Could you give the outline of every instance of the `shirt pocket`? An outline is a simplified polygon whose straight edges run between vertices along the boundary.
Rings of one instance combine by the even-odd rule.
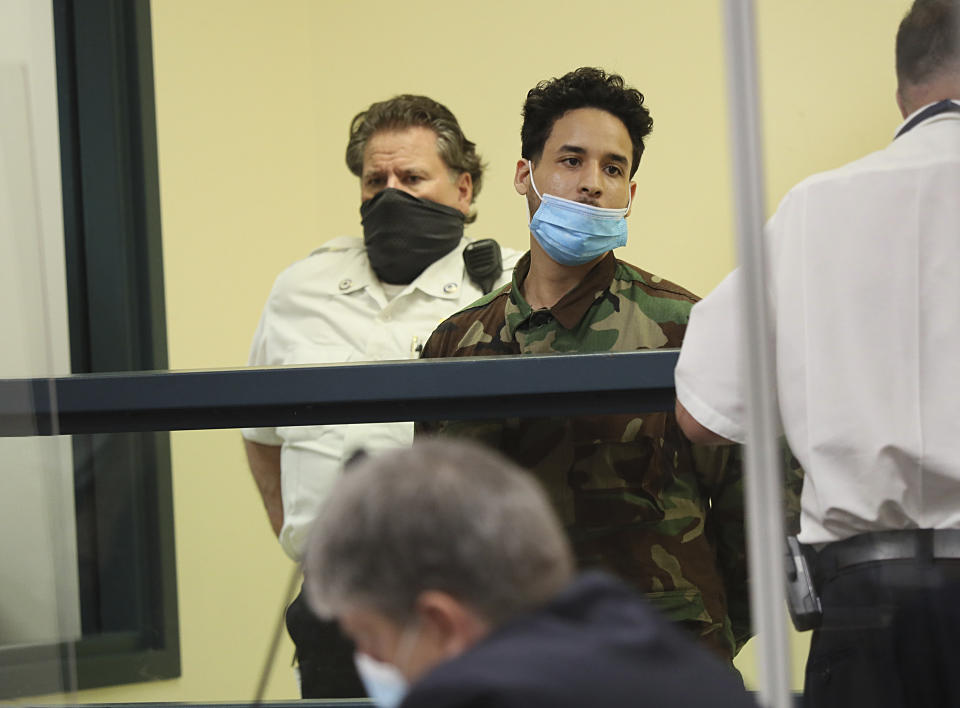
[[[576,500],[576,525],[597,528],[637,524],[646,525],[663,521],[665,513],[662,493],[670,478],[669,465],[665,465],[662,433],[662,413],[643,416],[615,415],[572,419],[570,425],[575,457],[567,480]]]

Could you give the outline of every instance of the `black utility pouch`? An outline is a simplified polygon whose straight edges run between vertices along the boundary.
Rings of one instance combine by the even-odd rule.
[[[795,628],[799,631],[807,631],[819,627],[822,621],[822,608],[820,598],[815,588],[809,556],[810,549],[800,544],[795,536],[788,536],[786,540],[786,564],[788,609]]]

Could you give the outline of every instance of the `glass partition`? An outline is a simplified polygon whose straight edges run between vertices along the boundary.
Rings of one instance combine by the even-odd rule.
[[[49,212],[50,112],[32,108],[34,69],[0,54],[3,94],[0,270],[8,345],[0,355],[0,379],[41,379],[81,372],[242,367],[276,277],[338,235],[361,237],[359,183],[343,163],[350,118],[371,103],[401,92],[426,93],[449,106],[488,164],[469,237],[495,237],[505,249],[523,252],[529,243],[524,202],[514,189],[522,99],[535,83],[586,63],[617,71],[645,94],[656,124],[639,169],[629,244],[618,256],[704,296],[735,266],[722,3],[706,0],[681,5],[648,1],[580,18],[575,34],[567,19],[581,8],[562,1],[551,12],[499,1],[460,11],[430,0],[412,8],[385,3],[336,7],[292,0],[261,5],[223,0],[158,0],[109,9],[83,23],[72,2],[54,3],[78,47],[101,47],[91,64],[77,64],[70,99],[90,109],[116,105],[90,87],[108,73],[122,86],[131,76],[96,63],[112,53],[115,67],[150,67],[150,85],[139,87],[129,123],[156,135],[158,167],[151,168],[149,144],[129,171],[104,175],[107,151],[122,155],[133,142],[110,142],[124,130],[113,125],[63,153],[63,170],[77,178],[65,229],[85,237],[68,241],[64,267],[62,226]],[[59,693],[79,702],[245,701],[254,696],[295,568],[273,536],[236,429],[223,429],[211,405],[208,430],[171,433],[110,431],[74,436],[0,438],[0,498],[9,527],[0,534],[4,578],[17,578],[17,604],[0,624],[0,671],[35,657],[41,690],[13,689],[19,696]],[[885,145],[898,121],[890,66],[891,38],[908,0],[818,0],[811,4],[757,3],[759,99],[764,129],[766,216],[795,182]],[[9,387],[10,422],[46,434],[58,417],[54,387]],[[290,641],[283,632],[265,697],[292,701],[298,695]],[[78,695],[77,663],[112,654],[138,654],[122,671],[91,669],[99,678]],[[375,361],[376,351],[345,352],[323,341],[295,364]],[[790,688],[800,690],[810,634],[790,632]],[[749,688],[760,686],[753,639],[736,660]],[[107,195],[126,211],[70,209],[76,196]],[[99,32],[129,21],[141,43],[107,45]],[[405,379],[404,369],[379,372],[371,366],[357,395],[369,399],[377,377]],[[396,51],[396,37],[420,37],[428,24],[432,31],[425,51]],[[273,379],[225,381],[223,390],[267,391]],[[107,126],[106,109],[87,113],[88,124]],[[403,335],[412,357],[425,335]],[[125,192],[138,169],[147,187]],[[170,399],[191,392],[169,385]],[[330,281],[337,293],[344,278],[338,273]],[[256,422],[266,427],[275,407]],[[72,649],[82,635],[89,649]]]
[[[88,588],[84,596],[80,680],[91,667],[83,661],[106,646],[136,654],[144,677],[159,671],[166,643],[206,641],[231,626],[232,650],[205,659],[211,673],[242,675],[220,699],[248,700],[260,684],[266,655],[273,670],[266,696],[290,700],[297,694],[290,666],[291,646],[282,633],[278,650],[273,644],[279,620],[296,587],[297,569],[277,553],[277,564],[250,564],[249,557],[277,549],[256,494],[237,497],[236,513],[214,524],[212,514],[239,473],[245,475],[237,430],[207,430],[172,434],[174,458],[189,459],[205,472],[183,476],[178,482],[182,503],[177,507],[179,628],[164,627],[162,597],[173,580],[169,566],[150,576],[150,556],[171,551],[141,523],[146,498],[129,490],[151,487],[149,470],[132,461],[93,489],[77,487],[77,509],[82,517],[98,506],[96,537],[80,539],[80,583]],[[270,422],[262,410],[272,408],[277,422],[299,409],[315,416],[295,400],[284,379],[337,396],[332,380],[349,379],[360,371],[375,379],[393,367],[408,368],[424,381],[433,380],[445,394],[395,382],[378,386],[379,395],[392,401],[387,409],[341,410],[340,416],[395,419],[410,415],[453,419],[449,433],[486,439],[494,426],[502,428],[501,440],[535,440],[545,432],[563,437],[573,479],[590,458],[576,462],[599,434],[611,438],[594,460],[625,460],[630,447],[624,436],[639,436],[633,453],[644,466],[655,470],[686,449],[674,428],[663,450],[651,455],[648,426],[656,436],[660,410],[668,405],[670,371],[676,351],[603,355],[605,369],[589,365],[598,355],[508,358],[497,361],[426,362],[308,369],[168,374],[163,378],[185,404],[190,402],[181,380],[210,405],[208,424]],[[61,430],[125,424],[103,414],[110,409],[119,413],[130,399],[137,405],[129,425],[151,427],[166,419],[169,398],[143,376],[125,376],[122,388],[112,376],[58,379],[54,382],[65,407],[60,418]],[[709,490],[710,480],[724,478],[728,463],[681,470],[676,485],[706,485],[689,506],[704,514],[717,490]],[[98,448],[101,454],[130,447],[123,439],[147,433],[74,435],[75,448]],[[245,395],[219,385],[223,374],[239,375],[250,387],[274,390],[272,401],[261,399],[257,408],[240,401]],[[548,471],[559,447],[539,462],[524,445],[503,450],[529,467]],[[676,525],[677,517],[664,521],[663,502],[658,497],[648,504],[644,523]],[[618,558],[606,558],[594,542],[585,566],[619,570]],[[140,701],[163,690],[163,681],[127,688]],[[195,695],[203,695],[202,676],[185,674],[178,682]],[[82,691],[79,700],[96,703],[124,692]],[[644,372],[645,383],[623,388],[625,369]],[[513,406],[506,390],[535,402],[538,408]],[[711,625],[693,621],[688,628],[694,638]],[[547,385],[554,390],[537,402],[533,394]],[[72,410],[98,408],[81,421]],[[579,411],[578,418],[557,417],[559,410]],[[474,367],[475,379],[462,376],[463,367]],[[509,412],[508,420],[488,419],[501,411]],[[596,488],[588,493],[599,499],[607,493]],[[646,498],[652,491],[636,487],[636,494]],[[710,554],[710,543],[692,544]],[[717,634],[710,646],[726,646]],[[599,416],[605,410],[633,413]],[[289,411],[281,410],[282,397],[287,397]],[[169,533],[168,521],[160,525],[161,534]],[[629,492],[629,482],[613,485]],[[687,525],[703,528],[692,516]],[[584,371],[580,377],[558,373]],[[657,583],[671,582],[666,573]],[[738,503],[736,492],[726,502]],[[357,404],[366,395],[357,390]],[[183,425],[197,425],[193,416]],[[306,469],[313,461],[301,460]]]
[[[81,632],[77,580],[77,552],[72,491],[73,475],[69,437],[2,437],[0,443],[0,584],[0,679],[5,696],[54,691],[70,696],[76,688],[74,644]],[[46,377],[63,370],[65,317],[62,303],[50,295],[63,292],[61,287],[46,287],[52,278],[62,280],[62,259],[47,250],[56,244],[56,203],[47,202],[39,188],[50,176],[47,150],[38,150],[36,140],[48,124],[32,119],[39,101],[30,102],[31,93],[43,86],[42,69],[21,55],[23,61],[0,61],[0,201],[0,299],[4,304],[0,317],[5,343],[0,350],[0,370],[3,376],[22,379],[4,390],[2,401],[4,427],[21,436],[37,435],[56,418],[56,399]]]

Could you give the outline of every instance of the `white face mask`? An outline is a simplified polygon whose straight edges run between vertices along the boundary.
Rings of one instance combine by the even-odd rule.
[[[395,666],[386,662],[377,661],[368,655],[359,652],[354,655],[355,665],[360,678],[369,697],[377,708],[397,708],[402,702],[409,690],[409,686],[407,680]]]
[[[359,676],[369,696],[377,708],[397,708],[403,701],[409,690],[409,683],[398,667],[405,664],[419,637],[419,623],[404,628],[399,640],[393,663],[379,661],[366,654],[358,652],[354,655],[354,661]]]

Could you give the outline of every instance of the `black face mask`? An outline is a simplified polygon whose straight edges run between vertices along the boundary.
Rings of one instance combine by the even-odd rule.
[[[458,210],[435,202],[415,197],[401,190],[386,188],[360,206],[366,251],[371,265],[380,280],[390,284],[408,284],[421,274],[429,265],[456,248],[463,235],[465,215]]]

